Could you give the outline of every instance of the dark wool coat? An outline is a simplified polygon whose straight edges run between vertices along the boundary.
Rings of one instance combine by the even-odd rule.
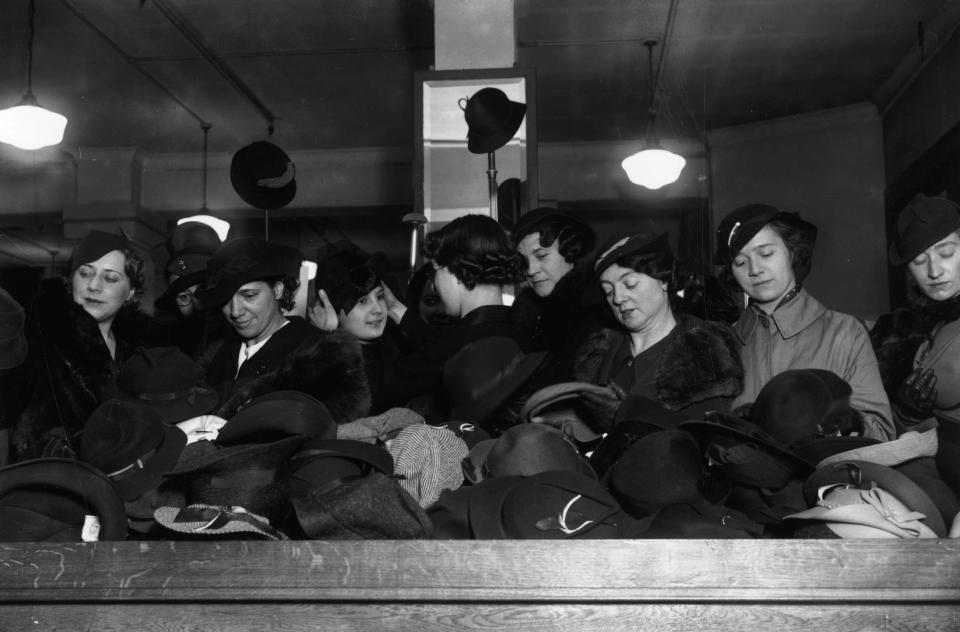
[[[153,331],[151,318],[133,306],[124,306],[118,313],[111,328],[117,341],[116,360],[112,359],[95,320],[82,307],[74,302],[60,279],[49,279],[42,282],[40,289],[32,304],[26,325],[30,353],[24,367],[24,379],[17,393],[4,393],[4,397],[18,397],[17,405],[9,408],[19,410],[12,424],[12,455],[15,462],[40,457],[52,431],[66,438],[67,446],[75,451],[78,447],[77,437],[92,412],[107,398],[116,391],[116,378],[121,364],[136,346],[149,344],[148,334]]]
[[[223,344],[207,369],[208,383],[221,394],[221,402],[213,414],[228,419],[250,400],[270,392],[282,390],[295,390],[307,393],[324,403],[337,423],[345,423],[368,414],[371,404],[370,390],[359,343],[352,335],[338,331],[324,332],[297,317],[290,317],[289,323],[273,334],[260,350],[242,365],[236,379],[238,354],[242,341],[234,339]]]
[[[740,359],[739,344],[731,328],[723,323],[703,320],[676,312],[677,335],[670,340],[670,347],[663,355],[663,360],[655,375],[656,401],[666,409],[681,413],[699,403],[714,399],[731,399],[742,391],[743,383],[743,367]],[[576,381],[604,384],[609,380],[609,360],[627,335],[625,331],[605,328],[592,333],[577,351],[574,371]]]

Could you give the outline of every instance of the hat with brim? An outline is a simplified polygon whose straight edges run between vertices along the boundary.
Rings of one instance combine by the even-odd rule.
[[[468,99],[463,107],[465,120],[468,126],[468,152],[480,154],[493,152],[502,147],[517,133],[527,110],[527,104],[511,101],[501,89],[487,87],[480,90]]]
[[[562,431],[547,425],[525,423],[511,427],[497,438],[480,442],[473,447],[464,459],[463,468],[465,479],[475,484],[488,477],[503,476],[528,476],[546,471],[572,471],[594,479],[596,475],[585,458],[579,452]]]
[[[888,252],[890,262],[896,266],[902,265],[914,259],[928,248],[960,228],[960,205],[944,198],[926,196],[918,193],[898,215],[895,227],[895,235]]]
[[[207,263],[211,255],[190,253],[176,255],[168,262],[165,271],[169,281],[169,285],[163,294],[155,300],[155,305],[162,305],[171,306],[175,305],[177,295],[191,287],[201,285],[207,275]]]
[[[289,460],[291,497],[303,496],[317,489],[330,489],[351,479],[361,477],[373,471],[378,471],[388,475],[393,473],[393,459],[390,453],[380,445],[359,441],[339,439],[312,439],[302,445]]]
[[[211,256],[207,263],[207,277],[194,295],[204,308],[215,308],[225,304],[242,285],[255,281],[284,276],[298,278],[303,256],[296,248],[256,238],[239,238],[227,242]]]
[[[816,469],[804,482],[803,493],[808,506],[815,507],[820,499],[820,488],[831,485],[846,485],[863,489],[870,489],[874,485],[892,494],[910,510],[923,514],[922,522],[940,537],[945,537],[947,532],[942,516],[936,504],[922,488],[905,475],[890,467],[864,461],[849,460],[834,463]]]
[[[549,408],[561,403],[578,400],[585,394],[604,395],[609,394],[609,388],[586,382],[560,382],[543,387],[531,395],[521,409],[520,418],[523,422],[528,422]]]
[[[936,456],[938,449],[938,439],[936,430],[932,429],[924,432],[906,432],[896,439],[885,442],[874,441],[865,445],[852,447],[844,451],[833,454],[822,459],[817,463],[817,468],[843,461],[865,461],[891,467],[897,466],[916,458]]]
[[[0,370],[12,369],[21,365],[26,359],[28,352],[28,344],[24,335],[25,315],[23,307],[7,292],[0,287]]]
[[[813,520],[825,523],[830,530],[842,538],[938,538],[937,534],[922,522],[923,514],[913,511],[892,493],[880,487],[863,488],[838,485],[819,489],[817,505],[806,510],[784,516],[784,520]]]
[[[274,210],[284,207],[294,199],[297,190],[295,165],[288,155],[279,147],[266,141],[256,141],[238,150],[231,159],[230,180],[234,189],[243,201],[257,209],[264,210]]]
[[[117,380],[120,391],[117,399],[152,409],[167,424],[175,424],[213,411],[219,400],[215,391],[199,385],[202,369],[188,356],[176,347],[140,347],[122,364]]]
[[[0,541],[82,541],[84,534],[101,541],[125,539],[127,526],[123,502],[112,483],[100,471],[88,464],[71,459],[45,458],[22,462],[0,469]],[[98,532],[85,534],[84,528],[89,516],[95,516],[99,526]]]
[[[228,420],[218,433],[215,443],[226,446],[255,443],[265,443],[292,436],[337,439],[337,425],[329,410],[321,401],[301,391],[283,390],[271,392],[256,398],[242,408]]]
[[[815,242],[818,230],[814,225],[800,218],[797,213],[786,212],[768,204],[749,204],[734,209],[721,220],[716,232],[717,242],[714,263],[723,266],[730,265],[739,252],[768,224],[774,220],[783,221],[805,235],[810,242]]]
[[[525,477],[516,476],[492,477],[476,485],[470,493],[468,512],[471,530],[476,539],[608,539],[620,537],[625,524],[632,522],[608,491],[597,480],[575,472],[561,471],[548,471]]]
[[[219,506],[199,503],[181,507],[164,506],[157,508],[154,513],[154,518],[158,524],[173,531],[200,536],[219,536],[240,534],[261,536],[271,540],[289,540],[287,536],[271,526],[269,521],[266,517],[250,512],[241,506]]]

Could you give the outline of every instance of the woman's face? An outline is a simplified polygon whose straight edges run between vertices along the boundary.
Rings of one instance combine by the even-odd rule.
[[[283,292],[283,284],[278,282],[271,287],[266,281],[255,281],[243,284],[220,310],[242,339],[255,343],[260,342],[265,339],[280,327],[285,319],[281,313],[278,301]]]
[[[175,298],[178,310],[182,317],[189,318],[198,308],[198,304],[194,294],[199,287],[199,284],[195,284],[178,293]]]
[[[573,268],[573,264],[569,262],[560,254],[558,244],[556,240],[549,246],[540,245],[540,233],[536,232],[525,236],[518,244],[517,249],[527,260],[527,278],[531,288],[540,297],[545,297],[551,294],[559,281]]]
[[[666,284],[648,275],[614,263],[601,274],[600,283],[607,302],[618,321],[631,332],[640,332],[661,321],[670,310],[666,288]]]
[[[373,340],[382,336],[386,325],[386,306],[383,288],[379,285],[368,293],[360,298],[348,314],[341,309],[339,316],[340,327],[362,341]]]
[[[930,298],[937,301],[944,301],[960,294],[960,237],[954,232],[928,248],[909,263],[908,268],[922,291]]]
[[[792,267],[792,257],[788,248],[778,233],[768,225],[761,229],[744,247],[736,256],[731,265],[733,274],[741,288],[751,299],[762,307],[766,305],[775,306],[777,301],[797,285]]]
[[[94,261],[79,266],[72,276],[72,299],[78,304],[99,323],[111,322],[123,304],[134,296],[134,290],[124,268],[126,259],[123,253],[115,250]]]
[[[418,312],[421,318],[426,322],[432,325],[444,325],[448,324],[452,321],[451,317],[446,314],[444,304],[435,287],[433,280],[428,279],[425,283],[418,304]]]

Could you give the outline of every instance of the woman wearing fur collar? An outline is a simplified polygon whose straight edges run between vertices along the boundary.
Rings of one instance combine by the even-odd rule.
[[[578,351],[575,369],[576,380],[606,385],[631,397],[648,399],[663,408],[689,418],[702,418],[707,411],[729,412],[731,400],[742,388],[743,371],[733,333],[726,325],[675,313],[671,305],[674,262],[666,234],[656,237],[640,234],[618,239],[603,251],[594,265],[594,283],[598,284],[614,317],[622,327],[618,330],[604,329],[592,334]],[[590,407],[596,425],[608,428],[613,424],[619,402],[616,396]]]
[[[59,279],[45,280],[33,302],[28,327],[31,352],[27,367],[30,378],[19,394],[23,399],[22,413],[15,422],[12,447],[15,461],[39,457],[45,452],[55,455],[68,454],[76,448],[75,439],[91,413],[112,390],[120,365],[137,342],[134,338],[141,336],[150,328],[143,326],[148,319],[138,308],[138,300],[144,288],[144,263],[128,240],[120,235],[93,230],[75,248],[72,258],[68,293]]]

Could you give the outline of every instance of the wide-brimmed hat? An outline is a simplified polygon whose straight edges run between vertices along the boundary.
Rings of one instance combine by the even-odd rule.
[[[164,273],[169,285],[163,294],[156,299],[155,305],[172,307],[178,294],[192,286],[201,284],[206,277],[208,259],[224,244],[215,230],[208,225],[200,222],[190,221],[176,226],[166,243],[170,256],[164,266]]]
[[[716,232],[717,242],[714,263],[723,266],[729,265],[746,244],[769,223],[774,220],[782,221],[804,235],[807,241],[814,244],[818,232],[816,226],[804,220],[796,213],[782,211],[774,206],[766,204],[748,204],[734,209],[721,220]]]
[[[784,520],[805,520],[821,522],[831,532],[842,538],[935,538],[940,537],[922,522],[923,514],[911,510],[893,494],[880,487],[865,489],[843,485],[821,488],[817,504],[809,509],[784,516]]]
[[[851,487],[861,490],[880,488],[891,494],[911,511],[923,514],[918,519],[939,537],[945,537],[948,532],[937,505],[922,488],[905,475],[892,468],[874,463],[853,460],[838,462],[819,468],[806,479],[803,489],[804,497],[809,507],[817,507],[822,498],[821,488],[836,485]]]
[[[71,459],[45,458],[22,462],[0,469],[0,541],[49,541],[72,542],[103,540],[122,540],[126,538],[127,525],[123,502],[114,486],[99,470],[88,464]]]
[[[502,147],[514,136],[519,129],[527,109],[527,104],[511,101],[503,91],[496,88],[487,87],[480,90],[468,99],[461,99],[460,105],[464,112],[464,117],[468,127],[468,150],[472,153],[481,154],[493,152]]]
[[[576,472],[592,478],[597,478],[589,464],[563,432],[550,426],[539,424],[523,423],[510,428],[497,438],[480,442],[471,449],[463,464],[465,478],[475,484],[489,477],[502,476],[530,476],[540,472],[561,470]]]
[[[337,425],[329,410],[320,400],[300,391],[282,390],[268,393],[254,399],[234,414],[220,430],[216,439],[217,444],[226,446],[256,443],[266,443],[291,436],[337,439]]]
[[[81,436],[79,458],[103,471],[115,486],[124,501],[131,501],[150,489],[156,488],[163,480],[163,476],[174,468],[186,444],[187,437],[179,428],[166,424],[161,416],[151,406],[115,399],[111,399],[95,409],[88,420]]]
[[[464,476],[461,463],[468,453],[467,444],[452,431],[444,427],[437,427],[424,424],[405,427],[389,444],[388,449],[393,459],[394,466],[393,473],[399,477],[401,487],[409,493],[422,507],[427,508],[436,502],[442,492],[447,489],[455,490],[463,484]]]
[[[28,352],[28,344],[24,335],[25,317],[25,312],[22,306],[4,289],[0,288],[0,370],[11,369],[21,365],[26,359]]]
[[[918,193],[897,216],[894,238],[888,250],[889,259],[893,265],[902,265],[912,260],[928,248],[960,228],[960,205],[944,198],[926,196]]]
[[[894,440],[883,442],[876,442],[869,445],[855,447],[823,458],[817,464],[817,468],[843,461],[865,461],[891,467],[897,466],[917,458],[934,457],[938,451],[938,438],[936,429],[931,429],[924,432],[907,432]]]
[[[297,190],[295,165],[288,155],[279,147],[266,141],[257,141],[243,147],[235,153],[231,161],[230,178],[232,186],[243,201],[257,209],[266,210],[274,210],[284,207],[294,199]]]
[[[162,506],[154,511],[154,518],[158,524],[173,531],[194,535],[219,537],[240,534],[246,536],[253,534],[272,540],[289,540],[288,536],[273,527],[266,517],[251,512],[241,506],[219,506],[202,503],[197,503],[182,507]]]
[[[226,303],[241,286],[250,282],[273,277],[286,276],[297,279],[303,256],[297,249],[286,245],[255,238],[239,238],[226,242],[207,262],[207,277],[195,295],[203,308],[218,307]]]
[[[123,252],[128,250],[133,251],[133,246],[129,239],[123,235],[95,229],[88,232],[74,249],[71,255],[71,273],[84,264],[94,262],[110,252],[115,251]]]
[[[118,377],[118,385],[120,389],[120,399],[144,405],[154,410],[169,425],[211,412],[219,401],[215,391],[199,385],[203,371],[191,358],[175,347],[162,347],[148,348],[140,347],[122,364]]]
[[[546,359],[546,352],[524,353],[513,338],[501,336],[492,336],[469,343],[445,362],[443,372],[443,383],[448,399],[451,404],[450,418],[455,421],[481,422],[504,403],[533,375]]]
[[[365,476],[375,471],[389,475],[393,474],[394,467],[392,455],[380,445],[359,441],[340,439],[312,439],[305,442],[289,460],[291,497],[303,497],[315,490],[330,490],[348,481]]]
[[[596,479],[573,472],[561,471],[548,471],[525,477],[516,476],[492,477],[473,487],[469,495],[469,518],[471,530],[475,539],[520,539],[617,538],[622,536],[624,527],[633,522],[623,511],[607,490]]]
[[[301,528],[309,539],[337,540],[398,539],[429,539],[433,533],[433,527],[424,510],[411,495],[400,486],[396,480],[380,472],[375,472],[367,476],[349,481],[328,492],[317,490],[301,498],[293,498],[292,503]]]

